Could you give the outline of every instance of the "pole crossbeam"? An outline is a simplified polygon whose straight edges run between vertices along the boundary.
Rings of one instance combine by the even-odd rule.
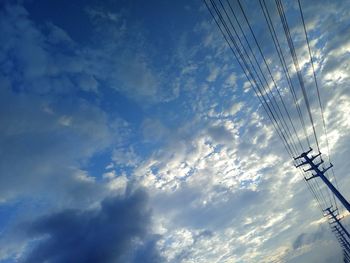
[[[340,228],[345,234],[349,239],[350,241],[350,234],[341,222],[340,223],[341,218],[338,218],[336,214],[335,216],[336,209],[332,210],[331,207],[324,209],[324,212],[326,212],[325,216],[330,216],[329,220],[330,219],[334,220],[329,223],[331,224],[335,224],[335,228],[338,225]]]
[[[344,250],[343,249],[344,262],[350,262],[350,257],[348,253]]]
[[[323,215],[328,218],[328,222],[330,226],[331,230],[334,234],[340,246],[342,247],[343,251],[343,258],[344,262],[348,262],[350,263],[350,244],[349,242],[350,238],[348,241],[347,237],[349,238],[348,232],[340,221],[343,217],[339,218],[338,214],[334,214],[338,211],[337,207],[336,209],[332,209],[332,206],[323,210],[324,214]]]
[[[327,177],[325,174],[329,169],[333,167],[333,166],[331,162],[329,166],[325,168],[320,169],[319,167],[323,162],[321,155],[321,153],[318,153],[317,155],[309,157],[309,155],[312,151],[312,147],[309,150],[294,158],[294,160],[299,160],[303,161],[300,164],[296,165],[296,168],[306,165],[307,165],[311,166],[307,169],[303,171],[306,172],[313,172],[311,177],[305,179],[308,181],[312,179],[314,179],[318,177],[323,181],[330,190],[338,199],[349,212],[350,212],[350,204],[345,198],[332,183]],[[317,157],[321,157],[319,163],[314,163],[314,162]]]

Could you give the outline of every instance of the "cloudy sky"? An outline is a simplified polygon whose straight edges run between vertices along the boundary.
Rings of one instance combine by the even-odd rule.
[[[104,1],[36,0],[10,1],[2,0],[0,7],[0,263],[77,262],[170,263],[239,262],[342,262],[342,252],[300,175],[294,167],[273,127],[202,1]],[[350,152],[350,3],[344,0],[302,1],[319,80],[333,161],[339,186],[345,197],[350,198],[349,156]],[[267,54],[272,47],[258,0],[242,2]],[[293,36],[300,40],[303,33],[296,2],[287,2],[286,9]],[[299,40],[298,50],[305,73],[312,80],[305,43]],[[278,27],[277,11],[273,0],[267,3]],[[318,128],[322,123],[320,118],[315,119]]]

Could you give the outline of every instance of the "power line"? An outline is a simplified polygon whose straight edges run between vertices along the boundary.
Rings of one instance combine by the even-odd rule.
[[[258,48],[263,59],[275,86],[278,91],[278,88],[275,82],[271,72],[265,58],[258,42],[255,36],[254,32],[251,27],[248,19],[240,2],[240,0],[238,0],[238,4],[240,5],[240,8],[247,24]],[[244,31],[243,31],[238,19],[237,18],[229,2],[228,3],[230,8],[234,16],[236,21],[240,28],[244,37],[245,37],[247,43],[250,48],[251,52],[254,54],[249,44],[249,42],[245,36]],[[315,192],[319,189],[320,195],[325,205],[327,204],[326,199],[324,196],[323,191],[320,189],[315,187],[316,188]],[[283,99],[280,93],[279,92],[280,98],[281,100],[285,107],[285,105]],[[286,109],[287,114],[289,115],[288,110]],[[293,146],[295,144],[293,140],[292,143]],[[290,116],[289,116],[289,120],[293,123],[290,118]],[[297,135],[297,133],[294,127],[295,134],[296,133]],[[257,64],[258,64],[257,60],[255,60]],[[270,92],[272,93],[271,89]],[[222,8],[224,8],[223,5]],[[328,192],[327,192],[328,194],[330,193]],[[300,139],[299,142],[300,144]],[[302,145],[301,148],[302,150]]]
[[[266,90],[264,85],[249,55],[249,53],[246,49],[238,33],[233,24],[231,19],[221,1],[219,0],[220,5],[225,14],[232,29],[242,48],[243,52],[243,56],[247,57],[249,62],[261,85],[264,92],[268,98],[269,101],[271,101],[272,110],[274,111],[279,122],[281,122],[282,132],[284,134],[283,130],[286,131],[286,137],[292,138],[291,133],[283,117],[283,115],[276,99],[270,88],[265,76],[253,51],[238,21],[233,11],[233,14],[238,24],[247,43],[250,52],[253,57],[257,67],[259,70],[271,94],[272,100],[269,95],[269,94]],[[214,2],[213,5],[219,16],[222,17],[219,9]],[[292,145],[294,152],[298,152],[296,150],[294,140]],[[231,32],[227,25],[227,30],[229,35],[233,37]],[[223,18],[223,23],[226,24],[226,23]],[[278,109],[276,111],[275,105]]]
[[[250,52],[251,53],[258,68],[265,82],[265,83],[269,90],[272,95],[273,100],[277,106],[278,112],[283,120],[282,125],[284,125],[283,128],[287,131],[288,135],[291,139],[293,141],[292,146],[293,144],[294,151],[296,151],[295,144],[293,140],[293,137],[289,129],[289,128],[284,119],[281,111],[277,101],[275,98],[273,93],[269,86],[268,82],[261,68],[252,48],[240,23],[229,1],[227,0],[226,1],[233,16],[242,34],[245,41],[246,42]],[[238,33],[236,33],[236,35],[243,48],[245,49],[245,48],[240,38]],[[221,3],[221,5],[229,20],[230,22],[231,20],[227,14],[227,13],[223,5]],[[232,21],[231,24],[235,32],[237,32],[236,31],[232,23]],[[264,88],[264,92],[268,94],[265,89]],[[261,82],[262,86],[264,85]]]
[[[269,11],[264,0],[263,1],[259,0],[260,6],[263,12],[264,17],[269,29],[270,34],[272,39],[279,58],[281,64],[291,93],[293,97],[295,108],[296,106],[298,114],[304,133],[305,137],[310,148],[310,144],[305,126],[304,119],[301,113],[300,107],[296,97],[296,93],[288,71],[288,69],[279,41],[270,16]],[[319,186],[316,180],[317,185],[315,186],[310,182],[305,180],[310,191],[312,191],[319,206],[321,209],[321,200],[323,200],[325,206],[327,203],[322,190]]]
[[[246,22],[251,33],[262,58],[270,76],[274,86],[277,92],[282,103],[284,109],[290,122],[295,135],[296,136],[300,146],[302,152],[303,148],[297,132],[296,131],[295,127],[291,119],[291,117],[281,94],[278,86],[273,76],[269,66],[263,53],[259,43],[251,26],[245,12],[241,3],[240,0],[238,0],[238,4]],[[293,135],[291,138],[293,142],[293,144],[295,144],[293,140]],[[237,21],[239,25],[239,21],[237,19]],[[233,12],[232,8],[231,9]]]
[[[331,162],[331,156],[329,144],[328,136],[324,115],[324,111],[320,96],[319,87],[315,71],[314,63],[312,54],[309,41],[308,34],[306,28],[305,21],[304,17],[300,0],[298,0],[298,4],[301,17],[304,31],[309,55],[312,68],[315,85],[316,87],[318,100],[322,118],[323,128],[325,134],[327,150],[328,160],[330,164]],[[339,189],[338,185],[334,171],[333,167],[332,169],[332,174],[336,185]],[[333,196],[336,207],[338,209],[337,204],[334,194]]]
[[[267,100],[264,95],[264,92],[268,96],[268,100],[271,101],[268,94],[265,89],[263,92],[250,68],[249,64],[246,59],[245,56],[240,49],[237,43],[228,27],[217,6],[214,1],[210,0],[210,2],[222,25],[225,29],[231,41],[229,41],[226,35],[220,25],[220,24],[206,2],[205,3],[215,21],[224,37],[226,41],[229,45],[231,50],[234,54],[239,63],[243,70],[248,80],[252,79],[251,85],[253,81],[256,86],[252,85],[254,90],[258,97],[264,101],[263,105],[267,106],[264,108],[268,114],[268,116],[271,120],[274,125],[274,127],[282,140],[287,151],[290,155],[294,155],[291,153],[293,152],[283,131],[284,130],[279,127],[279,123],[276,118],[277,115],[273,103],[271,108]],[[252,68],[256,74],[261,84],[263,84],[259,76],[256,71],[254,66],[251,61],[249,56],[247,55],[249,61],[250,61]],[[232,47],[230,42],[232,42],[235,48],[237,50],[238,56]],[[243,45],[243,50],[247,53]],[[239,57],[242,61],[242,64],[239,59]]]
[[[231,19],[223,5],[221,0],[219,0],[220,5],[226,16],[227,17],[232,29],[242,48],[246,57],[247,57],[249,62],[252,66],[252,68],[256,75],[264,91],[264,92],[268,98],[268,101],[271,101],[271,106],[275,113],[278,120],[281,124],[283,128],[287,133],[287,137],[290,137],[291,135],[290,131],[289,131],[288,127],[283,119],[283,116],[279,107],[276,99],[273,94],[274,93],[271,93],[272,99],[270,98],[269,94],[266,90],[264,85],[249,55],[249,54],[241,40],[238,33],[233,24]],[[264,80],[267,87],[269,88],[268,82],[267,81],[259,64],[255,55],[252,50],[251,45],[250,47],[249,42],[247,42],[248,46],[256,64]],[[242,32],[244,37],[246,41],[248,41],[247,40],[243,30]],[[276,111],[275,104],[277,108],[277,110]],[[220,13],[219,9],[217,9],[219,12]],[[281,120],[282,117],[282,122]]]
[[[283,6],[281,0],[275,0],[278,11],[283,27],[285,35],[286,36],[290,52],[291,53],[294,64],[297,74],[300,86],[302,90],[303,96],[307,109],[310,120],[312,127],[316,144],[319,152],[320,152],[320,149],[318,141],[315,127],[313,119],[311,112],[310,105],[306,91],[298,60],[295,50],[295,48],[291,36],[288,24],[285,14]],[[328,189],[327,193],[329,197],[331,204],[332,202],[332,196],[335,203],[334,193],[330,194],[330,190]],[[336,202],[335,205],[336,207]]]
[[[264,15],[265,20],[268,26],[271,37],[273,40],[274,46],[276,50],[281,64],[283,69],[284,74],[286,78],[288,86],[293,98],[295,107],[296,107],[299,119],[300,122],[303,129],[304,135],[307,142],[309,148],[311,146],[305,125],[304,119],[302,115],[299,103],[297,99],[297,98],[294,86],[289,73],[287,65],[275,30],[267,7],[265,1],[266,0],[259,0],[259,3]]]
[[[294,139],[296,137],[300,146],[301,150],[304,150],[298,134],[285,103],[282,95],[270,69],[263,52],[248,19],[240,0],[237,0],[242,13],[268,72],[287,116],[290,124],[294,133],[290,129],[271,88],[266,78],[261,66],[234,10],[228,0],[226,2],[248,47],[247,50],[229,14],[221,0],[209,0],[211,4],[212,8],[209,7],[207,0],[203,0],[206,6],[222,34],[243,71],[247,79],[272,123],[288,154],[292,157],[296,155],[298,151]],[[312,128],[315,141],[319,153],[315,156],[307,157],[308,153],[312,151],[305,123],[292,80],[289,73],[286,61],[270,16],[269,11],[264,0],[259,0],[260,5],[270,32],[271,36],[286,78],[288,86],[293,98],[295,108],[296,108],[300,122],[304,132],[305,138],[310,150],[301,154],[299,157],[294,159],[297,167],[309,164],[311,168],[304,171],[298,170],[304,179],[320,210],[324,211],[323,207],[333,207],[332,196],[337,211],[338,211],[335,195],[350,212],[350,205],[347,201],[328,179],[325,174],[332,167],[330,157],[329,145],[321,100],[310,46],[301,5],[299,0],[298,1],[300,11],[309,52],[322,118],[325,133],[327,142],[328,155],[330,166],[322,169],[317,168],[324,162],[320,156],[320,162],[316,164],[312,161],[321,154],[315,126],[307,93],[305,87],[299,63],[284,10],[281,0],[275,0],[279,16],[281,20],[291,56],[293,61]],[[321,188],[317,180],[310,180],[317,177],[321,178],[324,183]],[[307,178],[308,171],[317,172]],[[298,162],[299,158],[304,158],[304,162]],[[324,193],[324,189],[328,193],[328,200]],[[219,1],[219,7],[214,1]],[[332,170],[335,181],[337,185],[333,169]],[[216,17],[212,10],[215,10]]]
[[[298,59],[296,54],[294,45],[291,36],[287,20],[285,16],[283,5],[281,1],[282,0],[275,0],[279,14],[287,40],[289,48],[294,64],[302,91],[304,100],[306,105],[309,117],[312,127],[316,144],[319,152],[320,152],[320,149],[318,141],[315,127],[312,115],[309,101],[305,87]]]
[[[261,48],[258,42],[247,17],[244,10],[242,5],[239,0],[238,1],[239,6],[247,24],[252,35],[258,48],[270,75],[273,82],[277,90],[278,91],[279,91],[268,65],[264,56]],[[318,187],[312,187],[314,186],[310,185],[311,190],[312,190],[316,193],[318,188],[320,197],[324,202],[325,205],[327,205],[326,199],[324,196],[322,189],[319,188],[318,182],[316,182],[317,186]],[[237,23],[240,25],[239,21],[235,15],[231,5],[228,3],[232,12],[233,13]],[[282,97],[280,93],[279,92],[280,98],[285,107],[285,105]],[[285,108],[288,115],[291,122],[292,123],[290,116],[287,109]],[[294,131],[296,135],[298,134],[297,133],[293,124]],[[245,36],[243,29],[242,32],[243,36]],[[302,148],[300,141],[300,140],[299,141],[302,150]],[[249,42],[246,40],[248,44],[249,46]],[[327,192],[329,196],[329,192],[327,190]],[[319,198],[315,196],[317,200]],[[299,138],[297,135],[298,140]]]

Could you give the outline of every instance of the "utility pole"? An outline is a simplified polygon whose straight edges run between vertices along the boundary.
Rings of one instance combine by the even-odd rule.
[[[331,227],[333,233],[334,232],[337,239],[343,249],[343,254],[344,262],[346,263],[350,263],[350,245],[348,241],[344,235],[344,234],[341,230],[341,229],[336,226],[332,226],[334,227]]]
[[[350,263],[350,242],[349,244],[350,237],[349,233],[340,221],[343,218],[338,218],[338,217],[337,213],[336,215],[337,209],[332,209],[332,207],[330,207],[323,210],[325,212],[324,216],[329,218],[328,219],[328,223],[330,224],[332,232],[334,233],[338,241],[343,249],[344,261],[344,262],[349,263]]]
[[[350,261],[350,257],[348,253],[347,255],[347,253],[344,249],[343,251],[344,261],[345,263],[349,263]]]
[[[307,165],[311,166],[307,169],[303,171],[306,172],[313,172],[311,177],[305,179],[307,180],[307,181],[318,177],[322,180],[338,199],[349,212],[350,212],[350,204],[344,197],[336,188],[330,181],[326,176],[325,173],[334,166],[331,164],[326,168],[322,168],[324,169],[320,170],[319,167],[323,162],[322,158],[320,158],[320,162],[316,164],[314,162],[315,159],[321,155],[321,153],[318,154],[314,156],[309,157],[308,154],[312,151],[312,147],[309,150],[303,153],[299,156],[294,158],[294,160],[298,160],[301,159],[302,161],[300,164],[296,165],[296,168],[306,165]]]
[[[319,177],[323,182],[331,191],[338,199],[346,209],[350,212],[350,204],[345,198],[326,176],[325,173],[334,166],[331,164],[326,168],[320,169],[320,165],[324,163],[320,152],[316,155],[311,155],[311,158],[309,155],[312,151],[312,147],[309,150],[303,153],[294,159],[296,161],[300,159],[301,163],[296,165],[296,168],[307,165],[310,166],[306,169],[307,170],[303,169],[304,172],[311,172],[312,175],[308,178],[305,177],[306,181],[314,179]],[[345,263],[350,263],[350,234],[341,222],[340,222],[342,218],[337,217],[340,215],[337,212],[338,209],[333,209],[332,206],[323,210],[324,216],[328,218],[328,223],[330,224],[332,232],[334,233],[338,241],[343,249],[343,257]],[[318,163],[314,162],[319,156]]]
[[[329,224],[335,224],[339,226],[340,228],[345,234],[350,241],[350,235],[349,233],[340,221],[343,218],[338,218],[337,216],[339,215],[335,215],[335,213],[337,210],[338,209],[333,209],[332,211],[332,207],[331,207],[324,209],[324,212],[326,212],[325,216],[329,216],[331,218],[328,218],[334,220],[329,222],[331,223]]]
[[[337,226],[333,226],[332,228],[331,226],[332,231],[334,232],[340,243],[346,247],[347,252],[349,252],[350,254],[350,244],[349,242],[344,235],[344,234],[341,229]]]

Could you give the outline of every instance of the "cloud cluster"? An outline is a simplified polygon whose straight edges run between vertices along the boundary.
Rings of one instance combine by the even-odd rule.
[[[30,238],[35,236],[36,240],[22,262],[28,263],[41,262],[63,263],[64,262],[135,262],[150,262],[154,263],[163,261],[156,247],[157,237],[150,234],[151,213],[147,205],[147,194],[140,190],[123,198],[119,197],[109,197],[103,200],[98,209],[88,210],[65,210],[36,219],[33,223],[28,226],[27,232]]]
[[[189,19],[185,24],[176,23],[185,32],[171,31],[169,35],[180,34],[174,42],[158,49],[166,42],[156,27],[145,33],[139,16],[132,17],[132,10],[117,10],[105,7],[87,6],[80,15],[92,23],[88,30],[94,38],[82,44],[53,22],[37,25],[25,7],[8,5],[1,10],[0,30],[8,41],[0,41],[0,65],[4,69],[0,75],[0,143],[2,147],[0,154],[0,201],[9,205],[18,200],[21,217],[13,216],[15,220],[27,222],[29,217],[34,218],[25,238],[17,233],[0,238],[0,259],[16,258],[23,262],[233,262],[327,262],[340,260],[336,242],[319,219],[320,214],[304,183],[295,171],[271,125],[246,81],[213,23],[207,22],[209,15],[199,2],[188,6],[178,16]],[[346,178],[349,143],[349,80],[348,75],[347,3],[338,5],[330,1],[316,3],[305,3],[305,13],[313,40],[312,45],[323,89],[325,112],[334,159],[343,189],[350,184],[350,179]],[[308,73],[307,50],[301,41],[296,44],[304,71]],[[303,32],[296,20],[291,23],[293,36],[300,40]],[[145,192],[128,193],[131,182],[133,187],[142,186],[150,197],[149,204]],[[254,26],[260,24],[258,10],[252,7],[249,17],[254,18]],[[258,27],[263,46],[270,47],[265,30]],[[289,12],[295,12],[296,5],[287,4]],[[13,242],[13,254],[5,245]],[[316,123],[319,129],[322,124],[318,115]],[[311,104],[317,103],[316,96],[312,96]],[[148,22],[156,17],[148,17]]]

